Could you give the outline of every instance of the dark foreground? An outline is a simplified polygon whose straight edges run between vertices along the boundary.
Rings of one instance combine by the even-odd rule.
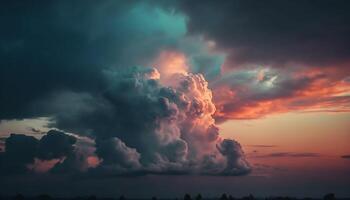
[[[204,197],[200,194],[192,196],[186,193],[182,198],[159,198],[155,197],[147,198],[128,198],[124,196],[120,196],[119,198],[104,198],[93,196],[95,195],[89,196],[81,196],[69,198],[65,198],[53,197],[49,195],[29,196],[27,197],[19,194],[12,196],[6,196],[0,195],[0,200],[350,200],[350,198],[337,198],[334,193],[330,193],[321,198],[311,198],[307,197],[303,198],[297,198],[285,196],[262,197],[255,197],[252,195],[237,198],[230,195],[223,194],[219,197],[215,197],[207,198],[209,197]]]

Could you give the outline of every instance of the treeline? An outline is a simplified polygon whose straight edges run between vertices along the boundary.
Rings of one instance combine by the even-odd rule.
[[[42,195],[31,197],[27,197],[21,194],[18,194],[14,196],[4,196],[0,195],[0,200],[323,200],[337,200],[337,199],[334,194],[330,193],[325,195],[322,199],[310,198],[297,198],[285,196],[286,197],[280,196],[269,197],[261,198],[257,198],[252,195],[250,195],[238,198],[234,197],[231,195],[223,194],[219,197],[214,198],[212,197],[210,198],[204,197],[200,194],[199,194],[192,196],[190,194],[186,194],[181,198],[175,198],[159,199],[155,196],[150,198],[137,199],[133,198],[127,198],[127,197],[123,195],[118,198],[99,198],[93,195],[89,196],[82,196],[71,198],[56,198],[49,195]],[[344,198],[342,199],[338,199],[339,200],[350,200],[350,198]]]

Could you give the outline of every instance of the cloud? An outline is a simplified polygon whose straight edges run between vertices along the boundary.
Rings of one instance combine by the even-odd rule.
[[[350,155],[342,155],[341,158],[346,159],[350,159]]]
[[[73,145],[75,144],[76,140],[74,137],[58,131],[50,130],[47,134],[43,136],[40,140],[34,137],[21,134],[11,134],[5,141],[5,151],[0,154],[0,170],[2,174],[23,173],[30,171],[28,170],[41,171],[47,171],[57,163],[61,161],[64,163],[64,159],[68,158],[73,155],[74,149]]]
[[[85,2],[81,4],[77,2],[42,2],[38,5],[34,5],[24,2],[20,3],[12,2],[6,4],[2,10],[5,29],[0,34],[1,41],[0,52],[2,56],[0,72],[0,88],[1,108],[0,119],[18,119],[51,116],[51,110],[42,109],[40,102],[60,91],[76,91],[90,95],[94,95],[107,87],[105,79],[104,71],[128,68],[132,66],[156,66],[165,78],[167,74],[163,72],[161,60],[166,60],[171,57],[168,52],[176,52],[173,54],[182,54],[186,57],[187,71],[202,74],[209,80],[219,75],[221,66],[224,61],[224,54],[211,51],[213,45],[199,36],[187,36],[186,16],[176,10],[173,3],[141,1],[116,2],[112,1],[104,2]]]
[[[219,122],[231,119],[252,119],[259,118],[272,114],[294,111],[315,110],[322,112],[349,112],[349,98],[350,84],[346,81],[349,76],[350,51],[346,48],[349,41],[346,36],[350,33],[348,29],[344,28],[350,19],[347,9],[350,5],[343,1],[329,4],[328,0],[315,3],[307,2],[275,1],[257,4],[250,1],[229,2],[219,3],[211,1],[197,1],[189,3],[181,0],[177,5],[179,10],[187,15],[189,35],[195,37],[199,35],[203,36],[202,40],[211,44],[211,51],[222,53],[222,62],[210,62],[212,66],[200,68],[200,72],[206,75],[214,95],[214,102],[217,108],[215,119]],[[190,69],[194,70],[203,62],[196,62]]]
[[[20,173],[26,171],[26,165],[30,163],[34,162],[34,158],[36,154],[36,148],[38,144],[38,140],[32,136],[28,136],[19,134],[12,134],[5,140],[5,152],[0,153],[0,168],[1,173]]]
[[[350,34],[350,30],[346,28],[350,19],[350,15],[347,11],[350,5],[345,1],[332,2],[326,1],[320,1],[316,3],[309,1],[298,2],[273,0],[268,2],[240,1],[227,1],[223,2],[207,1],[195,1],[190,3],[187,1],[181,1],[180,6],[181,10],[188,16],[189,24],[189,30],[194,34],[201,34],[216,42],[219,47],[229,53],[229,63],[230,67],[241,65],[247,63],[255,63],[281,66],[289,62],[299,63],[316,66],[325,65],[332,65],[349,61],[350,56],[350,52],[348,48],[350,42],[346,36]]]
[[[259,157],[264,158],[269,157],[273,158],[274,157],[294,157],[296,158],[301,157],[299,158],[306,157],[320,157],[321,155],[317,153],[305,152],[298,153],[294,152],[276,152],[272,153],[264,155],[256,156]]]
[[[59,159],[49,171],[57,173],[79,170],[88,171],[92,159],[97,171],[110,170],[117,174],[135,171],[150,173],[200,173],[220,174],[223,170],[229,175],[228,168],[235,168],[234,176],[239,171],[249,171],[249,166],[239,153],[235,155],[241,161],[232,166],[232,154],[240,149],[239,143],[234,142],[222,154],[215,146],[223,140],[212,116],[216,110],[206,78],[211,80],[220,75],[220,67],[224,60],[224,54],[213,51],[215,45],[199,36],[187,35],[187,20],[184,14],[176,10],[173,3],[135,2],[122,2],[107,1],[95,3],[89,2],[82,4],[62,2],[49,3],[45,2],[39,5],[30,5],[26,3],[8,3],[3,11],[6,28],[0,35],[3,40],[0,50],[2,55],[0,74],[0,86],[1,110],[0,119],[15,119],[41,117],[49,119],[48,127],[59,129],[74,135],[55,133],[51,130],[39,140],[34,138],[37,142],[35,154],[25,164],[42,171],[40,165],[53,165],[47,161]],[[172,75],[180,71],[171,71],[172,67],[182,70],[182,74]],[[131,67],[153,65],[158,69],[144,67]],[[82,138],[88,138],[89,142],[81,142]],[[214,170],[207,166],[215,166]],[[168,81],[161,81],[162,77]]]
[[[98,2],[57,2],[51,3],[43,1],[39,4],[33,5],[27,2],[8,2],[0,9],[4,16],[1,20],[5,29],[0,34],[1,41],[0,52],[2,56],[0,72],[0,90],[1,108],[0,119],[17,119],[51,115],[38,107],[36,102],[60,90],[68,89],[78,91],[98,92],[103,86],[103,77],[102,70],[110,68],[123,68],[136,65],[146,65],[154,59],[162,49],[176,47],[179,38],[183,37],[187,31],[184,16],[169,11],[161,6],[146,2],[116,2],[112,1]]]
[[[42,137],[33,148],[36,148],[35,155],[31,155],[31,160],[25,163],[34,166],[48,163],[35,161],[35,158],[44,161],[60,159],[49,171],[56,173],[78,171],[91,171],[102,174],[109,173],[118,175],[129,174],[171,174],[175,173],[188,174],[233,175],[242,175],[250,172],[250,167],[238,142],[224,139],[219,136],[219,130],[212,116],[215,112],[215,106],[212,101],[212,94],[207,82],[201,74],[181,73],[172,74],[172,85],[163,86],[160,80],[161,75],[155,68],[137,67],[121,70],[110,70],[104,71],[104,79],[107,87],[100,94],[82,93],[63,91],[49,97],[40,103],[40,107],[52,114],[49,126],[75,134],[74,137],[61,132],[52,130]],[[91,167],[88,161],[92,156],[98,159],[97,166]],[[84,142],[76,143],[83,140],[78,137],[87,138]]]
[[[115,167],[127,169],[137,169],[141,167],[140,160],[140,153],[138,153],[136,149],[128,147],[124,142],[117,138],[110,138],[112,139],[102,141],[98,141],[97,146],[97,150],[96,154],[102,159],[103,159],[103,164],[107,166],[113,165],[117,165],[113,167]]]
[[[227,165],[225,169],[225,170],[221,173],[230,175],[231,174],[240,175],[245,174],[250,172],[250,167],[246,161],[244,159],[244,154],[241,148],[240,144],[233,140],[230,140],[224,139],[217,147],[219,151],[222,155],[226,156],[227,160]],[[236,167],[241,165],[245,165],[246,172],[241,169]]]
[[[0,138],[0,153],[4,151],[5,149],[5,142],[6,138]]]
[[[60,2],[42,2],[34,5],[27,2],[9,2],[0,8],[3,28],[0,34],[0,111],[0,120],[45,117],[49,123],[47,127],[62,131],[39,135],[37,129],[31,129],[34,139],[23,136],[10,136],[13,148],[19,146],[19,152],[7,152],[5,145],[0,142],[0,166],[2,175],[26,173],[45,173],[94,175],[107,177],[133,175],[160,174],[244,175],[250,172],[251,168],[238,141],[221,138],[217,123],[228,119],[253,119],[276,113],[295,111],[320,111],[349,112],[349,55],[347,34],[348,6],[340,2],[331,3],[289,2],[256,3],[246,2],[220,2],[198,1],[190,2],[130,1],[120,2],[108,1]],[[283,152],[269,156],[303,157],[312,155]]]
[[[162,86],[158,76],[153,76],[155,69],[140,67],[136,67],[121,71],[105,71],[106,79],[110,85],[106,91],[98,96],[87,96],[83,94],[69,94],[77,97],[74,105],[80,106],[70,110],[71,104],[66,108],[61,107],[55,113],[55,122],[53,126],[76,133],[85,134],[96,139],[96,152],[102,161],[100,168],[114,169],[118,172],[128,169],[134,171],[143,171],[147,173],[202,173],[202,164],[204,159],[209,156],[216,165],[220,165],[222,170],[232,163],[230,154],[241,150],[240,146],[235,143],[229,147],[231,151],[225,155],[216,149],[216,144],[221,140],[218,135],[218,129],[215,125],[212,116],[215,111],[211,91],[207,88],[208,84],[201,74],[173,74],[173,86]],[[249,171],[249,166],[243,158],[243,153],[237,153],[236,157],[243,160],[234,164],[238,171]],[[58,98],[61,105],[69,105],[64,103],[68,98]],[[205,173],[215,173],[206,168]],[[51,107],[55,107],[56,101],[54,101]],[[239,172],[231,172],[232,176]],[[66,92],[63,96],[68,96]],[[213,170],[218,173],[217,169]]]
[[[277,147],[276,145],[248,145],[252,147],[264,148],[268,148]]]
[[[33,133],[36,134],[43,134],[43,130],[42,132],[40,129],[38,129],[31,127],[26,128]]]
[[[1,110],[0,119],[17,119],[52,116],[52,109],[43,108],[41,103],[50,97],[55,98],[57,93],[69,92],[84,93],[84,97],[78,97],[71,94],[70,98],[84,98],[88,101],[89,96],[96,96],[109,85],[105,79],[105,71],[128,68],[132,66],[153,66],[158,69],[164,79],[174,69],[203,75],[212,89],[217,110],[215,116],[216,120],[259,118],[269,114],[285,112],[292,110],[317,109],[327,106],[326,110],[349,112],[349,104],[338,98],[329,98],[326,104],[323,99],[316,99],[320,95],[315,93],[313,97],[305,98],[303,91],[307,92],[322,77],[297,74],[309,70],[310,65],[319,71],[325,71],[327,82],[314,89],[327,88],[330,93],[322,95],[329,97],[347,93],[333,90],[337,88],[349,88],[347,63],[343,64],[348,56],[345,35],[349,30],[340,28],[349,15],[343,10],[345,6],[338,2],[333,4],[331,10],[322,2],[314,6],[304,2],[290,3],[273,2],[273,7],[267,4],[261,5],[262,10],[249,2],[226,2],[222,4],[208,1],[188,3],[184,1],[174,2],[131,1],[123,2],[106,1],[104,2],[88,2],[83,4],[68,2],[42,3],[38,5],[13,2],[7,3],[3,10],[4,31],[0,35],[3,41],[0,47],[1,56],[0,85]],[[287,6],[299,14],[287,19],[284,10]],[[304,11],[312,8],[318,11],[312,19]],[[324,30],[328,26],[332,25],[333,20],[341,25]],[[211,7],[220,10],[220,14],[209,11]],[[310,38],[310,31],[319,36]],[[322,63],[322,70],[317,68],[318,62]],[[278,16],[264,14],[271,11]],[[331,18],[325,18],[323,13],[328,13]],[[305,105],[293,106],[304,101]],[[323,22],[326,26],[315,26]],[[270,70],[259,70],[262,68],[273,68]],[[287,30],[292,23],[295,27]],[[281,63],[298,62],[286,65]],[[306,20],[294,20],[299,17]],[[263,78],[256,82],[258,76]],[[278,105],[276,109],[271,105]],[[292,99],[296,96],[302,98]]]
[[[76,136],[89,138],[90,143],[82,145],[79,138],[74,142],[65,137],[56,137],[62,145],[53,146],[48,133],[42,140],[43,150],[36,159],[49,160],[64,156],[65,160],[54,166],[55,171],[68,171],[74,168],[88,170],[91,166],[88,160],[94,160],[96,168],[124,168],[128,164],[135,169],[155,173],[165,173],[169,171],[180,173],[197,173],[218,174],[227,172],[233,162],[243,171],[250,171],[237,142],[224,142],[222,148],[218,148],[223,140],[215,123],[230,119],[255,119],[269,114],[296,111],[325,111],[348,112],[350,108],[348,71],[333,70],[324,66],[330,63],[345,63],[348,51],[342,47],[346,30],[337,28],[331,33],[323,30],[321,26],[310,26],[312,19],[296,23],[295,17],[309,19],[302,11],[310,9],[309,3],[286,3],[299,15],[286,19],[284,13],[285,5],[278,2],[261,10],[249,2],[226,2],[222,4],[206,1],[189,4],[185,2],[159,3],[142,1],[117,3],[112,1],[95,3],[89,2],[83,4],[60,2],[33,5],[11,2],[3,10],[6,29],[0,35],[3,41],[0,49],[2,56],[0,74],[1,119],[14,119],[38,117],[47,117],[50,121],[49,127],[72,133]],[[323,17],[325,6],[321,3],[315,7],[317,20],[330,26],[332,19],[342,24],[349,16],[343,10],[335,17],[334,12],[342,3],[335,3],[332,8],[327,10],[331,17],[327,19]],[[237,153],[237,161],[227,154],[226,146],[234,149],[230,154]],[[308,31],[319,34],[312,42],[307,35]],[[316,48],[315,44],[329,44],[328,48]],[[210,11],[209,7],[222,10],[219,14]],[[265,14],[270,11],[275,12],[280,18]],[[311,49],[313,53],[309,58],[304,58]],[[117,155],[118,159],[111,159],[108,154]],[[290,61],[298,64],[291,69]],[[296,41],[292,40],[296,36],[301,37]],[[338,37],[324,37],[330,34]],[[120,148],[106,148],[114,145]],[[127,160],[128,155],[134,159]],[[51,151],[46,150],[50,145]],[[155,66],[150,68],[142,66]]]
[[[217,110],[214,117],[219,121],[223,121],[229,119],[253,119],[262,117],[269,114],[282,113],[293,111],[316,111],[325,112],[329,111],[336,112],[348,112],[350,105],[350,98],[348,94],[350,90],[350,85],[341,79],[339,81],[339,71],[328,71],[309,70],[304,68],[299,70],[284,69],[280,69],[264,67],[257,67],[249,70],[245,69],[236,70],[226,74],[210,83],[214,96],[214,100]]]
[[[37,148],[37,156],[39,159],[48,160],[55,158],[66,157],[72,154],[74,150],[73,146],[76,142],[76,138],[72,136],[67,135],[61,132],[53,130],[50,130],[48,133],[41,138]]]

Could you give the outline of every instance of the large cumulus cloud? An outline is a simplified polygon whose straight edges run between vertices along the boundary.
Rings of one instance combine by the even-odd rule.
[[[177,173],[186,174],[241,175],[250,173],[250,167],[245,158],[240,145],[236,141],[224,139],[219,136],[219,130],[212,116],[215,111],[215,106],[212,101],[212,95],[207,82],[201,74],[173,74],[169,79],[169,85],[165,86],[160,82],[160,74],[155,68],[139,67],[133,67],[122,70],[112,70],[104,71],[104,83],[107,87],[98,94],[91,94],[65,91],[57,94],[40,103],[42,108],[51,113],[52,120],[50,126],[74,133],[74,137],[55,131],[50,131],[39,140],[29,136],[21,136],[27,140],[33,153],[26,159],[20,162],[21,166],[28,168],[28,164],[36,165],[34,160],[47,161],[60,158],[49,170],[54,172],[86,171],[88,167],[92,173],[111,173],[116,175],[153,173],[162,174]],[[87,146],[95,150],[85,153],[78,150],[84,145],[75,144],[77,140],[75,137],[83,137],[91,141]],[[3,164],[12,163],[7,159],[11,157],[11,143],[7,144],[17,135],[11,135],[6,141],[6,149]],[[88,158],[97,158],[97,164],[91,168]],[[32,151],[25,150],[26,154]]]
[[[84,94],[70,93],[62,93],[63,97],[72,96],[77,100],[74,104],[86,109],[70,109],[70,98],[59,98],[60,105],[68,105],[52,112],[56,114],[53,126],[94,138],[96,142],[96,152],[102,161],[99,168],[115,169],[121,171],[142,171],[154,173],[165,173],[169,172],[184,173],[204,173],[204,163],[214,165],[220,169],[206,169],[205,173],[221,173],[227,166],[232,155],[237,159],[241,159],[243,163],[236,163],[233,167],[237,168],[237,174],[246,174],[250,169],[242,153],[232,154],[237,151],[241,151],[239,144],[233,142],[231,148],[233,152],[227,154],[223,153],[217,149],[216,145],[228,140],[221,139],[213,117],[215,106],[212,101],[212,95],[203,76],[199,74],[175,74],[171,77],[173,85],[169,86],[160,85],[158,70],[151,68],[135,67],[122,71],[106,71],[105,76],[109,86],[97,96],[88,96]],[[49,107],[54,108],[56,103],[54,99]],[[207,157],[211,157],[210,164]]]

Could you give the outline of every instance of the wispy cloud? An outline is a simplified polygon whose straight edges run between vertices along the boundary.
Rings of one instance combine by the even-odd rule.
[[[347,73],[336,69],[309,69],[306,67],[296,70],[285,70],[273,68],[265,68],[257,67],[252,70],[243,69],[222,76],[220,80],[212,84],[214,88],[214,98],[217,109],[215,116],[218,121],[224,121],[230,119],[254,119],[263,117],[267,115],[279,113],[284,113],[292,111],[307,112],[350,112],[350,97],[348,94],[350,90],[350,83],[343,80]]]
[[[259,155],[255,157],[261,158],[278,157],[297,157],[295,158],[300,157],[319,157],[322,155],[318,153],[306,152],[297,152],[299,153],[295,152],[276,152],[272,153],[263,155]]]
[[[277,145],[247,145],[251,147],[264,148],[270,148],[277,147]]]

